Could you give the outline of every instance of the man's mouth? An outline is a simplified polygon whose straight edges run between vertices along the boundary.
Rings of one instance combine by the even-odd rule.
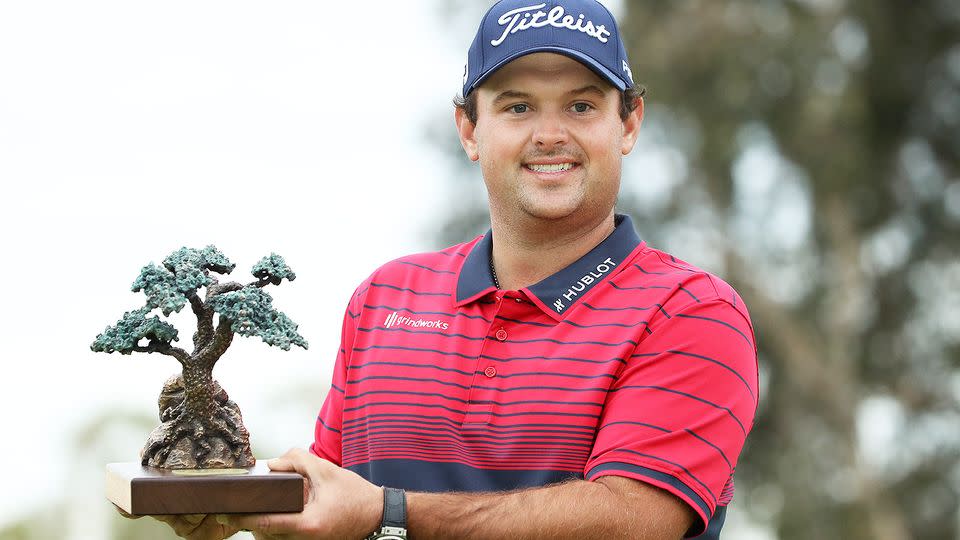
[[[524,166],[531,171],[541,173],[555,173],[569,170],[575,167],[577,163],[569,162],[564,163],[548,164],[525,164]]]

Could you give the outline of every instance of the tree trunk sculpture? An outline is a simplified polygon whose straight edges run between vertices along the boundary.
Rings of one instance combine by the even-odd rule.
[[[279,285],[283,279],[294,280],[295,275],[280,256],[272,254],[256,264],[251,272],[258,280],[245,285],[235,282],[220,283],[211,273],[228,274],[236,267],[212,245],[202,249],[181,248],[164,259],[162,267],[151,264],[145,266],[131,288],[135,292],[143,291],[148,298],[145,307],[125,313],[115,326],[109,327],[92,342],[91,349],[98,352],[129,354],[133,352],[158,353],[176,358],[182,366],[182,373],[167,380],[158,401],[161,424],[150,435],[141,453],[143,465],[172,469],[240,468],[254,466],[255,460],[250,449],[249,434],[242,422],[240,410],[212,376],[213,367],[230,345],[235,334],[260,337],[268,344],[287,350],[294,344],[306,349],[308,344],[297,332],[297,325],[285,315],[272,307],[272,297],[262,289],[266,284]],[[165,317],[180,311],[188,302],[197,318],[197,329],[193,336],[194,349],[191,353],[171,344],[179,339],[176,328],[156,316],[146,317],[153,309],[160,309]],[[206,287],[202,300],[198,293],[200,287]]]

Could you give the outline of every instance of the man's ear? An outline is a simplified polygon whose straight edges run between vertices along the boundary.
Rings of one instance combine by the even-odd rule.
[[[636,107],[623,122],[623,134],[621,151],[623,156],[629,154],[636,143],[643,117],[644,109],[644,102],[642,97],[637,97],[635,103]]]
[[[477,161],[479,158],[478,147],[476,139],[475,130],[476,126],[468,117],[465,110],[461,107],[455,108],[455,120],[461,144],[468,158],[472,161]]]

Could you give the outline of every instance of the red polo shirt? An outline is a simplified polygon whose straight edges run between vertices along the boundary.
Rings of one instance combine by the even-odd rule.
[[[408,256],[382,266],[357,289],[347,308],[331,389],[318,418],[312,452],[376,483],[420,491],[491,491],[543,485],[573,477],[592,480],[605,475],[627,476],[666,489],[687,503],[700,518],[689,534],[716,538],[733,491],[733,472],[757,408],[758,376],[753,331],[746,308],[736,292],[720,279],[640,242],[628,217],[618,215],[616,231],[581,259],[535,285],[516,291],[497,290],[490,275],[491,234],[438,252]]]

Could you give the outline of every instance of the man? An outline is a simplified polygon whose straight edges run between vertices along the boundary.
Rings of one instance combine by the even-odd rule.
[[[437,252],[402,258],[382,266],[357,289],[347,309],[332,387],[322,408],[310,452],[294,451],[270,463],[273,469],[301,472],[308,480],[303,514],[167,518],[181,536],[216,539],[249,528],[260,538],[645,538],[718,537],[732,492],[734,467],[754,418],[758,395],[756,354],[751,324],[741,298],[723,281],[640,242],[628,217],[614,214],[621,175],[621,160],[635,145],[643,113],[642,93],[634,84],[615,20],[596,0],[502,1],[488,11],[471,47],[455,119],[465,153],[479,163],[489,195],[491,231],[481,238]]]

